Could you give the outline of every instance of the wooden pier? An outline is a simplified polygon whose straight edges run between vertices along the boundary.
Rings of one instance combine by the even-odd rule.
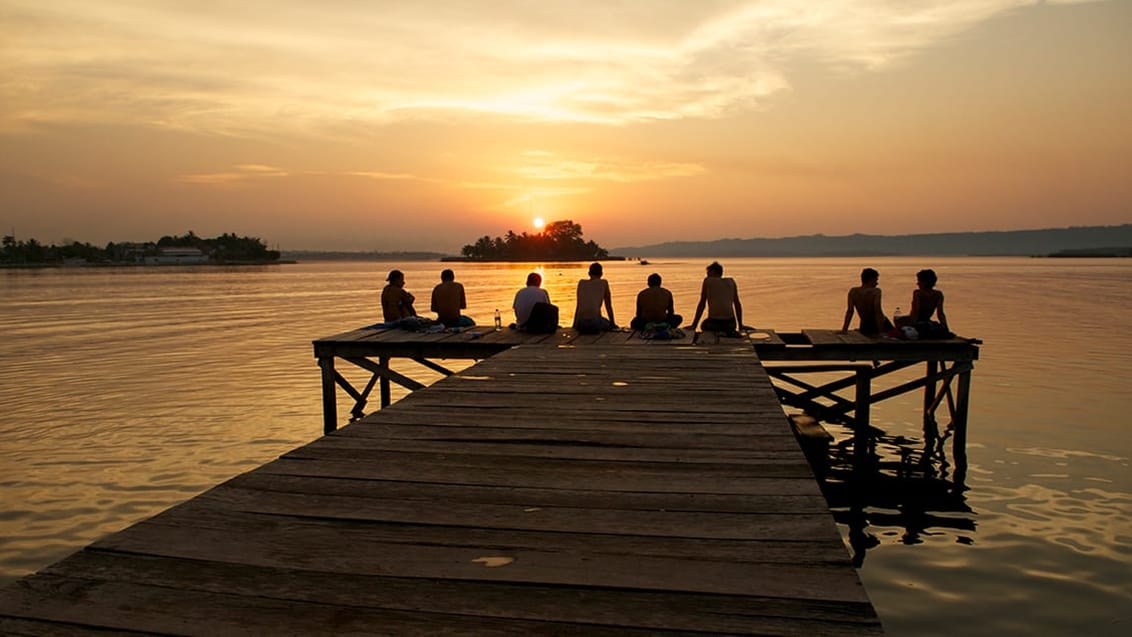
[[[375,374],[363,389],[349,388],[358,421],[338,430],[335,409],[327,436],[98,542],[0,592],[0,633],[331,634],[878,634],[882,630],[751,341],[727,338],[712,344],[644,341],[632,334],[526,336],[504,332],[423,335],[370,330],[315,341],[324,381],[324,397],[348,384],[333,364],[336,357]],[[389,367],[394,357],[413,358],[448,377],[368,416],[360,416],[375,385],[388,405],[388,382],[417,383]],[[435,358],[487,359],[451,376]]]
[[[752,345],[772,378],[779,401],[821,419],[852,422],[861,432],[869,426],[870,405],[923,388],[924,430],[927,435],[936,428],[938,409],[947,406],[957,453],[964,451],[971,376],[981,340],[959,337],[918,341],[906,341],[864,336],[855,330],[844,334],[828,329],[806,329],[796,333],[782,333],[767,329],[746,333],[742,340],[720,338],[712,334],[690,335],[676,344],[741,343]],[[314,341],[314,347],[322,372],[324,431],[330,433],[339,427],[337,391],[341,389],[354,401],[350,421],[361,419],[368,407],[373,388],[378,387],[381,408],[390,405],[392,382],[412,391],[425,387],[422,383],[392,369],[392,360],[405,359],[445,376],[452,373],[435,359],[481,360],[521,344],[549,344],[665,346],[668,342],[643,340],[634,332],[614,332],[585,336],[567,329],[551,335],[529,335],[516,331],[479,328],[467,331],[420,334],[399,330],[361,329]],[[890,387],[880,388],[875,381],[918,364],[925,364],[924,376]],[[336,359],[371,373],[366,384],[359,390],[338,371]],[[816,386],[807,380],[812,374],[839,374],[843,377]]]

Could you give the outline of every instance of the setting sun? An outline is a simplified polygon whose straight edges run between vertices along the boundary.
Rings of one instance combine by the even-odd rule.
[[[544,219],[540,217],[533,218],[533,225],[536,229],[541,230],[545,225]]]

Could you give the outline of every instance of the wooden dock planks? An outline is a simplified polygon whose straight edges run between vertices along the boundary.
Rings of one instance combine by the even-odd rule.
[[[191,634],[658,634],[878,634],[881,628],[767,378],[749,345],[630,347],[599,342],[561,345],[551,342],[513,348],[142,523],[110,536],[0,593],[0,633],[80,634],[84,631]]]

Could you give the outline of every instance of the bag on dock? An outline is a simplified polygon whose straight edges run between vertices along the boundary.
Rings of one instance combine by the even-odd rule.
[[[557,306],[543,302],[539,302],[534,304],[527,322],[522,325],[521,329],[529,333],[536,334],[549,334],[557,331],[559,314]]]
[[[946,339],[953,338],[954,334],[935,321],[928,320],[911,323],[905,325],[892,331],[891,336],[898,339],[907,340],[934,339]]]
[[[651,322],[646,324],[640,334],[640,338],[648,340],[666,340],[679,339],[685,336],[683,331],[678,328],[672,328],[667,322]]]
[[[913,323],[912,326],[917,332],[920,339],[946,339],[951,338],[955,335],[945,328],[938,322],[929,320],[927,321],[921,321]]]

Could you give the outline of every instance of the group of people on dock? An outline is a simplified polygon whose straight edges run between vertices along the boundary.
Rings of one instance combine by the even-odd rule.
[[[854,315],[859,316],[859,332],[869,336],[887,335],[899,338],[930,338],[950,336],[943,305],[944,294],[935,288],[938,275],[931,269],[917,272],[917,289],[913,292],[910,315],[895,314],[892,321],[883,312],[878,270],[866,268],[861,271],[861,284],[849,290],[841,333],[847,333]],[[717,261],[708,265],[690,331],[700,330],[738,337],[740,330],[751,330],[743,322],[743,310],[737,285],[733,278],[723,276],[723,266]],[[578,281],[572,327],[580,333],[591,334],[620,329],[615,319],[609,282],[603,278],[603,266],[596,262],[589,265],[588,278]],[[657,272],[647,276],[647,286],[636,296],[636,314],[630,322],[630,329],[647,334],[669,334],[681,329],[683,317],[675,312],[673,294],[662,286],[662,278]],[[516,293],[512,306],[515,318],[512,328],[537,333],[552,332],[558,328],[558,310],[543,287],[541,275],[532,271],[527,277],[525,286]],[[432,291],[430,309],[437,314],[437,322],[447,328],[465,328],[475,326],[475,321],[462,312],[468,307],[464,287],[456,281],[453,269],[441,271],[441,281]],[[415,297],[406,290],[404,273],[395,269],[389,273],[381,298],[384,322],[391,325],[416,320]]]
[[[917,288],[913,291],[910,315],[899,315],[899,308],[891,321],[883,312],[881,291],[879,287],[879,272],[872,268],[864,268],[860,274],[861,285],[851,288],[848,293],[846,310],[840,333],[847,333],[854,314],[859,317],[858,332],[870,336],[888,335],[898,338],[934,338],[951,336],[944,310],[944,294],[935,288],[938,278],[934,270],[926,269],[917,272]]]

